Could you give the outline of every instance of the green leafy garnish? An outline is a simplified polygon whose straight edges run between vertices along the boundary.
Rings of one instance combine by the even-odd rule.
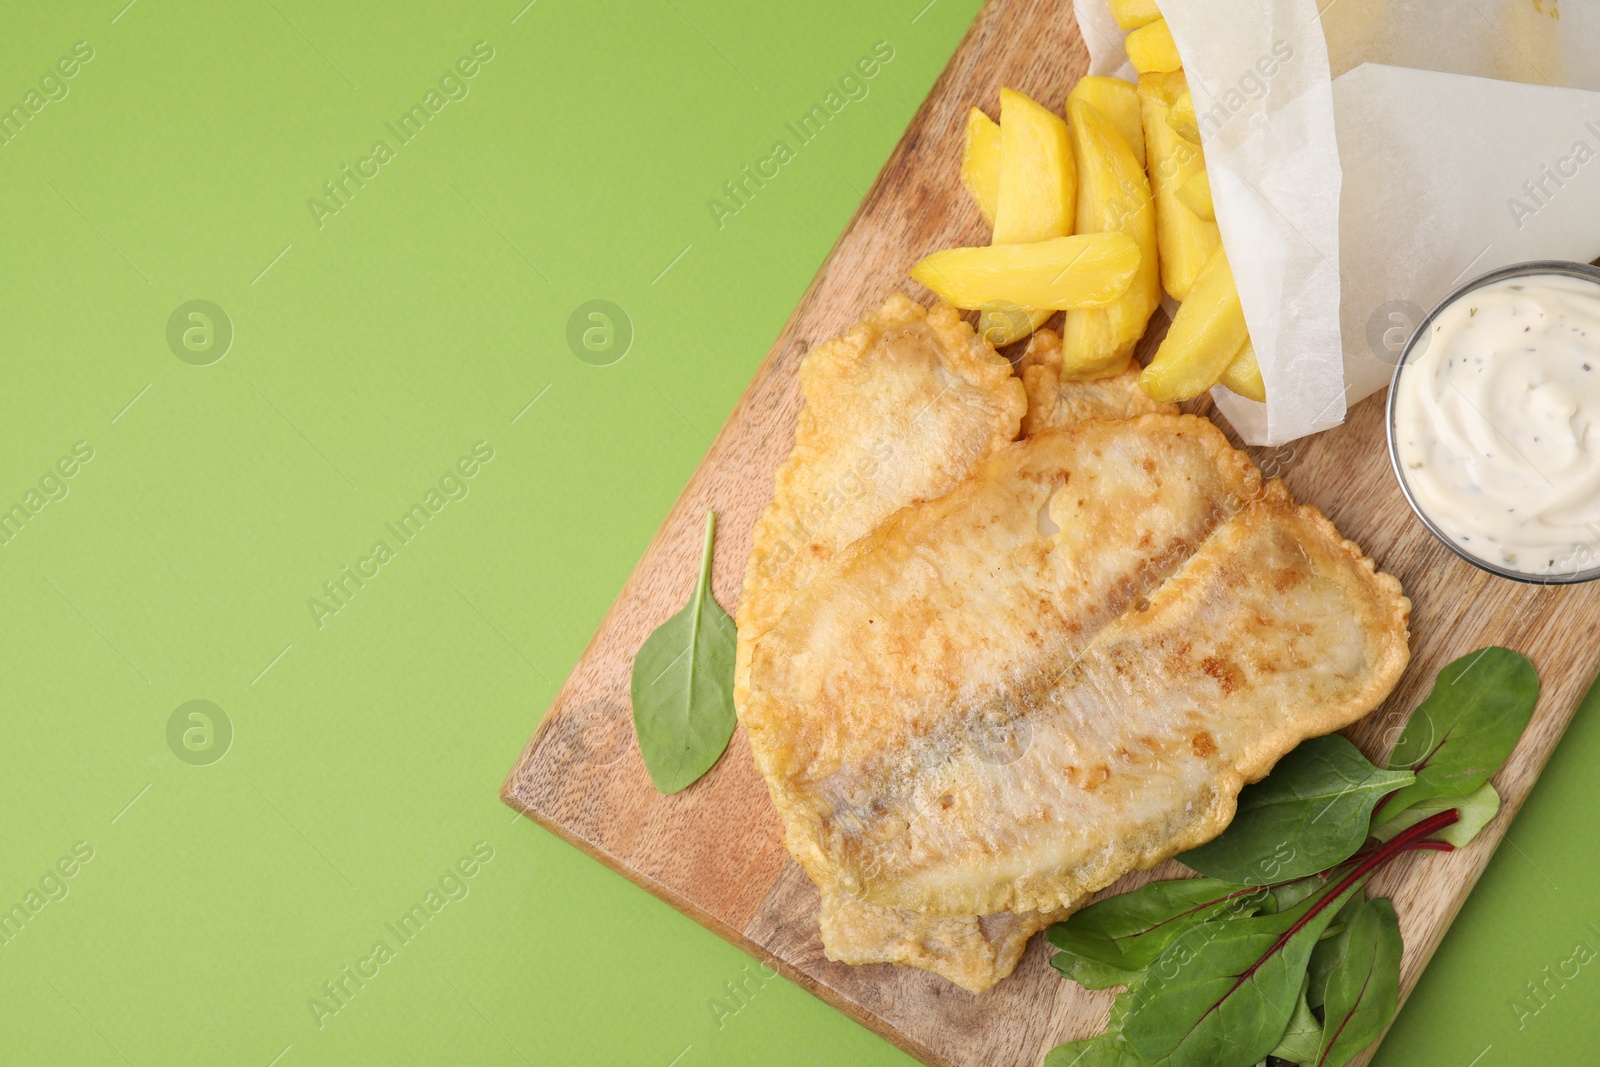
[[[1320,1048],[1323,1030],[1321,1023],[1311,1009],[1306,998],[1306,990],[1310,978],[1303,978],[1301,994],[1287,1028],[1270,1055],[1297,1064],[1306,1064],[1314,1062]]]
[[[1364,898],[1355,895],[1343,907],[1314,951],[1308,969],[1306,996],[1308,1006],[1320,1012],[1323,1006],[1327,980],[1337,960],[1332,943],[1334,936],[1348,927],[1349,920],[1357,909],[1364,904]]]
[[[1324,1021],[1322,1039],[1315,1060],[1296,1061],[1323,1067],[1342,1067],[1381,1035],[1397,1011],[1400,963],[1403,949],[1397,916],[1389,899],[1369,900],[1355,912],[1343,933],[1328,942],[1332,959],[1324,995]]]
[[[716,763],[734,731],[733,674],[736,651],[736,626],[717,603],[709,589],[716,514],[708,511],[701,568],[691,601],[652,633],[643,644],[634,661],[631,684],[633,718],[643,760],[655,787],[663,794],[676,793],[694,783]]]
[[[1271,902],[1270,893],[1209,878],[1150,883],[1136,890],[1100,901],[1078,912],[1070,922],[1053,925],[1047,935],[1049,942],[1062,951],[1053,957],[1052,964],[1066,976],[1091,989],[1135,984],[1141,972],[1187,929],[1213,918],[1252,916]]]
[[[1539,679],[1528,657],[1503,648],[1488,647],[1443,667],[1428,697],[1412,713],[1388,761],[1391,769],[1411,769],[1416,780],[1383,803],[1378,811],[1386,822],[1418,802],[1440,798],[1462,801],[1484,784],[1507,759],[1530,720],[1539,692]]]
[[[1067,923],[1058,923],[1050,928],[1049,942],[1062,950],[1050,961],[1060,972],[1087,989],[1106,989],[1112,985],[1135,985],[1141,972],[1187,929],[1211,918],[1242,918],[1272,907],[1272,895],[1263,891],[1210,878],[1191,878],[1185,881],[1158,881],[1087,906]]]
[[[1096,1037],[1057,1046],[1048,1053],[1042,1067],[1146,1067],[1145,1063],[1128,1045],[1120,1033],[1109,1031]]]
[[[1204,875],[1251,885],[1264,885],[1314,874],[1353,855],[1367,837],[1371,812],[1383,797],[1412,783],[1413,777],[1408,770],[1382,770],[1370,763],[1352,743],[1337,734],[1307,740],[1282,759],[1266,779],[1240,792],[1236,817],[1222,834],[1206,844],[1178,856],[1179,860]]]
[[[1284,913],[1193,927],[1174,942],[1150,968],[1149,976],[1123,1024],[1123,1034],[1134,1051],[1150,1063],[1169,1064],[1173,1067],[1214,1067],[1229,1062],[1253,1065],[1276,1048],[1292,1016],[1311,952],[1345,895],[1359,891],[1359,881],[1346,880],[1337,890],[1337,897],[1312,897]]]
[[[1316,878],[1303,878],[1270,888],[1276,905],[1276,910],[1286,910],[1298,903],[1321,887]]]
[[[1438,838],[1456,847],[1463,847],[1499,812],[1500,797],[1491,783],[1486,782],[1463,799],[1443,797],[1420,801],[1400,812],[1393,818],[1373,828],[1372,835],[1379,840],[1388,840],[1399,832],[1436,813],[1453,808],[1459,811],[1460,821],[1438,834]]]

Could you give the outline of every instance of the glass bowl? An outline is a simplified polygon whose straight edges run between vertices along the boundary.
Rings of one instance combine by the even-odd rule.
[[[1587,582],[1600,578],[1600,542],[1586,553],[1587,559],[1574,562],[1573,566],[1545,574],[1535,574],[1514,570],[1494,561],[1487,560],[1464,548],[1430,516],[1419,502],[1409,482],[1399,456],[1396,427],[1396,399],[1403,376],[1414,354],[1424,350],[1431,325],[1444,310],[1472,291],[1511,278],[1553,274],[1582,279],[1600,287],[1600,270],[1589,264],[1565,261],[1532,261],[1505,266],[1470,280],[1450,293],[1422,318],[1410,335],[1399,357],[1387,394],[1386,429],[1391,464],[1403,494],[1416,516],[1438,540],[1459,557],[1484,571],[1509,580],[1538,585],[1563,585]]]

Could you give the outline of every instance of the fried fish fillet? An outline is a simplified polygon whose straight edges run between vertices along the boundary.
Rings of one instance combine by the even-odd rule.
[[[735,679],[735,707],[742,705],[751,650],[788,607],[794,596],[845,546],[873,529],[891,513],[916,501],[941,496],[970,475],[980,462],[1016,436],[1027,404],[1023,388],[1004,359],[947,305],[928,309],[898,293],[843,336],[818,345],[803,361],[799,374],[806,405],[799,417],[793,450],[776,472],[774,498],[757,522],[736,619],[739,633]]]
[[[1027,396],[1027,408],[1022,425],[1023,436],[1033,436],[1048,430],[1064,428],[1092,418],[1126,418],[1141,414],[1178,414],[1177,406],[1153,401],[1139,385],[1140,365],[1130,358],[1126,369],[1119,374],[1087,381],[1063,378],[1063,342],[1059,334],[1049,330],[1035,332],[1017,365]]]
[[[1208,840],[1231,821],[1238,792],[1302,740],[1353,723],[1387,695],[1407,662],[1408,603],[1398,587],[1312,507],[1296,506],[1282,482],[1267,482],[1210,422],[1190,416],[1147,415],[1121,422],[1091,421],[1005,446],[948,496],[903,509],[840,553],[828,572],[817,574],[752,650],[743,720],[786,830],[786,845],[822,890],[883,908],[957,917],[1072,907],[1121,876]]]
[[[753,648],[813,576],[827,568],[836,553],[902,507],[946,494],[1003,445],[1016,437],[1026,404],[1024,390],[1007,363],[948,306],[926,309],[903,295],[895,295],[844,336],[816,347],[801,364],[800,377],[807,404],[799,417],[794,448],[777,472],[774,498],[757,523],[739,607],[735,702],[742,718],[747,697],[745,681]],[[972,989],[986,988],[1011,971],[1032,933],[1050,920],[1035,915],[1024,921],[933,918],[872,906],[834,894],[822,899],[822,936],[830,958],[852,963],[892,962],[922,967]]]
[[[896,297],[845,337],[818,347],[800,368],[808,405],[801,417],[794,451],[778,472],[776,497],[758,522],[740,606],[736,703],[742,714],[747,694],[743,686],[752,649],[796,594],[841,549],[902,507],[949,491],[1016,434],[1023,393],[1002,360],[946,307],[927,312],[905,297]],[[1033,933],[1068,914],[1064,911],[978,916],[929,916],[907,909],[876,908],[839,893],[822,898],[822,935],[829,958],[853,964],[890,962],[927,969],[976,992],[1009,974]],[[1087,383],[1059,380],[1061,338],[1049,329],[1036,332],[1018,369],[1043,364],[1058,372],[1029,393],[1026,420],[1060,426],[1080,417],[1123,418],[1152,408],[1137,382],[1137,366],[1122,376]],[[956,401],[927,417],[931,402]],[[875,452],[862,450],[862,441],[881,445]]]
[[[824,895],[819,923],[828,958],[851,964],[891,963],[928,970],[972,992],[983,992],[1013,971],[1033,934],[1070,914],[1072,909],[1024,913],[1000,912],[983,916],[935,916],[908,909],[875,907],[841,892]]]
[[[830,893],[821,900],[821,923],[824,946],[830,959],[852,964],[893,963],[932,971],[971,992],[982,992],[1011,973],[1034,933],[1069,916],[1074,908],[964,916],[929,915],[912,909],[875,907],[842,893]],[[1177,413],[1177,406],[1153,402],[1139,385],[1140,366],[1133,360],[1122,374],[1090,381],[1062,379],[1062,339],[1054,330],[1036,330],[1016,368],[1026,388],[1028,407],[1021,424],[1024,434],[1031,435],[1094,418],[1121,419],[1147,413]]]

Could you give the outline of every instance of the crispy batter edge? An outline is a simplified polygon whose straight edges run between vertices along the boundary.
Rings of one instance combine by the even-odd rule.
[[[1192,822],[1160,848],[1137,854],[1114,875],[1055,890],[1028,887],[1035,880],[1060,886],[1058,875],[1034,875],[992,887],[979,899],[947,904],[922,899],[897,899],[870,892],[861,899],[881,906],[909,908],[935,914],[962,915],[1047,910],[1075,904],[1132,870],[1145,869],[1216,836],[1231,822],[1242,786],[1262,777],[1300,741],[1342,728],[1369,714],[1392,690],[1409,661],[1409,603],[1397,579],[1384,572],[1313,505],[1295,503],[1287,486],[1278,478],[1263,484],[1250,456],[1232,446],[1212,421],[1195,415],[1148,414],[1125,420],[1089,420],[1014,443],[987,460],[976,475],[940,500],[947,500],[984,480],[983,475],[995,465],[1011,460],[1020,449],[1050,448],[1052,440],[1097,432],[1102,424],[1144,433],[1168,430],[1196,435],[1215,461],[1226,485],[1248,501],[1235,517],[1252,508],[1273,508],[1307,523],[1314,538],[1296,537],[1305,550],[1321,549],[1333,560],[1341,556],[1369,581],[1367,602],[1373,606],[1377,624],[1391,637],[1381,660],[1375,662],[1366,685],[1338,706],[1258,740],[1231,772],[1223,772],[1210,815]],[[773,800],[784,821],[791,850],[817,883],[835,884],[837,863],[809,842],[806,849],[796,849],[797,833],[810,817],[787,802],[773,783]],[[846,547],[835,559],[835,573],[873,553],[875,540],[894,535],[924,512],[922,507],[903,507],[871,533]],[[1157,594],[1185,578],[1211,542],[1234,528],[1231,519],[1215,528]]]
[[[991,453],[1016,438],[1027,409],[1026,393],[1007,362],[951,306],[941,303],[930,309],[902,293],[895,293],[842,335],[820,343],[807,354],[798,371],[806,404],[798,416],[793,446],[774,474],[774,494],[755,524],[741,594],[735,613],[737,631],[734,694],[735,715],[746,730],[754,758],[785,829],[785,846],[808,871],[821,860],[815,844],[791,833],[794,824],[771,767],[772,748],[767,735],[779,718],[751,714],[749,675],[757,646],[791,605],[799,590],[788,589],[789,601],[778,611],[758,610],[758,603],[783,583],[761,580],[760,569],[767,556],[767,543],[777,529],[812,450],[824,438],[816,423],[817,375],[831,368],[842,378],[863,367],[876,339],[888,330],[920,321],[934,331],[947,370],[967,381],[1011,393],[1011,416],[991,440]],[[836,562],[842,545],[828,560],[829,568]]]
[[[1071,436],[1118,432],[1131,426],[1141,434],[1164,427],[1179,434],[1195,437],[1215,462],[1229,491],[1250,500],[1263,491],[1258,469],[1246,454],[1233,448],[1219,428],[1205,418],[1189,414],[1150,414],[1124,420],[1088,420],[1014,442],[988,458],[968,479],[937,500],[918,502],[898,509],[871,532],[841,549],[831,562],[829,574],[839,574],[875,552],[878,540],[895,536],[921,516],[935,522],[941,506],[988,481],[987,474],[998,465],[1014,461],[1022,452],[1055,448]],[[817,885],[837,886],[841,864],[824,850],[817,820],[804,796],[790,797],[793,787],[781,789],[779,784],[792,782],[794,774],[786,759],[793,747],[791,736],[774,745],[767,743],[765,724],[780,717],[783,708],[774,702],[769,715],[748,715],[739,702],[755,696],[756,711],[769,702],[764,694],[753,694],[747,687],[742,693],[736,688],[736,706],[751,738],[752,748],[785,831],[786,848]],[[1049,910],[1068,905],[1087,894],[1050,896],[1048,904],[1023,906],[931,907],[923,902],[880,898],[869,894],[859,899],[885,907],[903,907],[946,915],[990,914],[1001,911]],[[759,650],[752,647],[751,671]]]
[[[976,929],[970,933],[970,942],[954,947],[926,938],[926,931],[903,927],[877,926],[871,931],[878,939],[871,945],[849,939],[849,928],[860,919],[852,918],[847,910],[851,902],[870,909],[875,907],[839,891],[824,896],[823,919],[825,954],[831,960],[852,965],[890,964],[913,967],[931,972],[974,994],[985,992],[1012,973],[1033,936],[1044,928],[1068,918],[1077,908],[1014,915],[1014,927],[995,937],[983,929],[984,916],[923,916],[934,923],[971,921]],[[840,951],[838,937],[843,934],[847,951]],[[839,898],[830,911],[829,895]]]
[[[1060,429],[1072,428],[1096,417],[1077,419],[1063,424],[1057,421],[1067,386],[1073,384],[1092,388],[1109,387],[1123,379],[1121,386],[1127,389],[1141,410],[1107,421],[1118,421],[1140,417],[1145,414],[1177,415],[1181,412],[1177,405],[1158,402],[1148,397],[1138,383],[1140,368],[1137,362],[1131,360],[1123,371],[1088,381],[1062,380],[1060,368],[1046,358],[1030,362],[1031,348],[1017,365],[1027,397],[1027,410],[1023,418],[1022,437],[1029,438]]]
[[[1316,716],[1315,711],[1256,741],[1232,769],[1220,775],[1211,810],[1167,840],[1161,848],[1141,851],[1119,870],[1066,890],[1029,887],[1032,881],[1060,885],[1055,876],[1035,875],[992,888],[977,912],[1041,910],[1081,901],[1133,870],[1145,870],[1216,837],[1232,822],[1242,787],[1267,775],[1279,760],[1304,740],[1334,732],[1364,718],[1391,693],[1409,662],[1409,623],[1411,604],[1397,579],[1385,572],[1313,505],[1296,503],[1281,478],[1264,484],[1262,497],[1249,506],[1275,509],[1308,524],[1317,541],[1296,537],[1303,549],[1321,551],[1330,559],[1351,564],[1371,595],[1364,598],[1373,610],[1375,624],[1387,638],[1381,659],[1375,660],[1366,685],[1341,703]],[[1198,559],[1212,537],[1230,535],[1226,522],[1199,546],[1191,560]],[[1187,566],[1168,582],[1193,578]],[[889,901],[890,906],[914,906],[906,902]],[[965,913],[967,900],[957,909]]]
[[[1244,786],[1265,777],[1277,762],[1305,740],[1331,733],[1355,723],[1371,713],[1392,692],[1410,661],[1409,626],[1411,604],[1397,579],[1383,571],[1355,543],[1342,536],[1332,522],[1313,505],[1296,503],[1283,481],[1275,479],[1265,487],[1271,498],[1263,502],[1307,522],[1319,541],[1296,538],[1304,549],[1319,549],[1332,559],[1343,556],[1366,586],[1374,622],[1386,638],[1369,673],[1367,684],[1339,705],[1298,718],[1292,726],[1259,739],[1220,781],[1211,814],[1190,824],[1161,849],[1144,852],[1132,869],[1143,870],[1214,838],[1230,825],[1236,813],[1238,797]],[[1018,902],[1007,907],[1047,907],[1058,895],[1018,893]],[[1116,879],[1111,878],[1087,891],[1098,891]]]
[[[774,474],[774,494],[755,524],[741,594],[735,615],[739,630],[740,662],[745,666],[736,682],[736,706],[744,702],[737,697],[745,691],[750,652],[767,630],[753,632],[758,600],[776,584],[761,581],[759,570],[768,557],[767,544],[808,460],[809,445],[821,438],[814,404],[816,375],[831,364],[854,360],[854,367],[841,367],[842,375],[862,367],[875,339],[887,329],[919,320],[933,329],[942,351],[949,356],[949,371],[976,385],[1003,389],[1008,380],[1018,382],[1012,397],[1015,416],[1009,433],[997,432],[990,446],[996,450],[1016,437],[1027,406],[1026,394],[1006,360],[981,338],[955,309],[941,303],[930,310],[902,293],[894,293],[877,309],[840,336],[819,344],[802,361],[799,374],[806,403],[797,420],[794,446]],[[774,625],[782,612],[770,619]]]

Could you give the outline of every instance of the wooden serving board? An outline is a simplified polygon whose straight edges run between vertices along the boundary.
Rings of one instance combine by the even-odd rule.
[[[925,972],[889,966],[850,967],[825,960],[817,931],[818,893],[782,847],[780,827],[741,730],[711,774],[681,794],[663,797],[651,787],[630,727],[629,684],[632,657],[646,636],[680,607],[694,584],[707,509],[719,515],[713,592],[730,612],[738,599],[753,523],[771,495],[773,472],[790,447],[801,399],[796,368],[810,346],[842,332],[894,290],[914,290],[906,275],[915,260],[936,248],[987,243],[988,232],[958,181],[964,110],[975,102],[993,111],[1002,85],[1058,107],[1089,61],[1069,6],[1058,0],[988,0],[560,692],[502,788],[504,801],[928,1064],[1034,1067],[1052,1045],[1100,1032],[1111,994],[1087,992],[1053,973],[1039,937],[1012,977],[977,997]],[[1409,991],[1525,798],[1596,672],[1600,585],[1543,588],[1494,578],[1457,559],[1431,537],[1402,500],[1386,455],[1381,396],[1354,407],[1345,425],[1280,449],[1250,451],[1267,474],[1283,476],[1299,499],[1316,505],[1402,583],[1413,602],[1411,667],[1390,700],[1348,733],[1374,757],[1382,755],[1442,665],[1480,646],[1499,643],[1531,655],[1544,682],[1538,710],[1516,753],[1495,781],[1505,804],[1491,828],[1464,851],[1415,854],[1387,870],[1372,891],[1395,898],[1404,938],[1403,990]],[[1112,892],[1183,871],[1170,863],[1112,886]]]

